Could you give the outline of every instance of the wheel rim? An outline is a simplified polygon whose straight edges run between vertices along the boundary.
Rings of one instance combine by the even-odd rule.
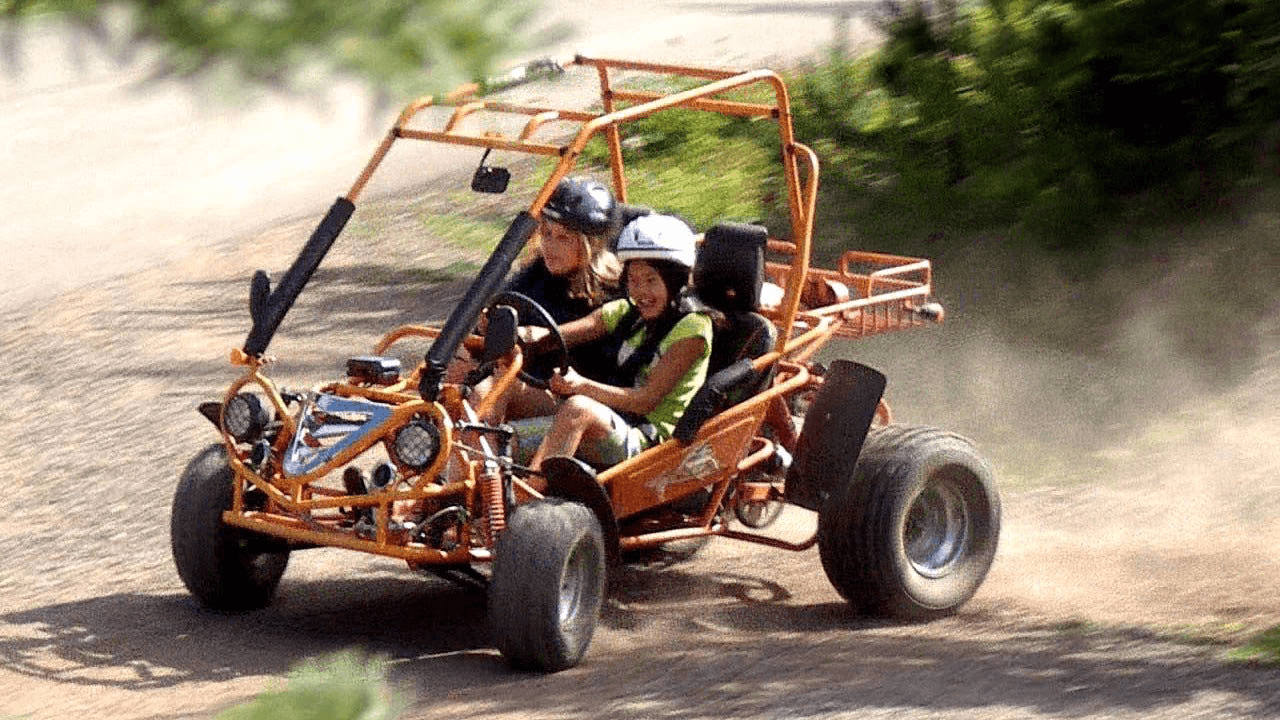
[[[940,578],[950,573],[966,554],[971,538],[971,522],[970,511],[960,484],[955,478],[936,474],[911,504],[907,511],[903,534],[904,545],[907,558],[917,573],[932,578]]]
[[[569,630],[576,626],[589,581],[589,555],[584,544],[580,543],[575,547],[567,561],[566,566],[561,578],[559,597],[559,621],[562,629]]]

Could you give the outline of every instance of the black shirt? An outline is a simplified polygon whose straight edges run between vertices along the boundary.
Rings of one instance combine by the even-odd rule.
[[[570,278],[554,276],[547,268],[543,259],[539,258],[517,271],[508,281],[504,289],[525,295],[543,307],[558,325],[587,316],[597,307],[586,298],[570,296]],[[608,352],[609,342],[607,338],[602,340],[583,344],[570,349],[569,361],[571,366],[585,377],[604,382],[614,371],[614,356]],[[531,359],[529,373],[539,377],[549,376],[551,369],[551,357]],[[522,318],[522,322],[529,322],[527,318]]]

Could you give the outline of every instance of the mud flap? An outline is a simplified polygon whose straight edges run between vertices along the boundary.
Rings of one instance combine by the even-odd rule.
[[[864,441],[886,384],[885,376],[872,368],[847,360],[837,360],[833,364],[807,413],[792,464],[786,476],[785,492],[787,501],[813,511],[818,511],[826,497],[841,483],[851,478]]]
[[[610,566],[617,566],[620,558],[620,538],[619,527],[608,494],[598,481],[596,472],[587,463],[572,457],[556,456],[543,460],[542,471],[547,483],[546,496],[562,498],[583,504],[595,514],[603,532],[607,559]]]

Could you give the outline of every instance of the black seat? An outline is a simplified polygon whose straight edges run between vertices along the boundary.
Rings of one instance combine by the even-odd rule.
[[[772,381],[773,371],[755,372],[749,362],[772,350],[777,340],[777,331],[772,322],[757,312],[765,268],[764,255],[768,234],[764,227],[737,223],[724,223],[711,228],[706,234],[693,270],[693,284],[699,298],[724,316],[714,330],[707,380],[692,401],[674,430],[674,436],[684,442],[690,442],[706,420],[723,410],[757,393]]]
[[[694,286],[700,300],[725,315],[715,330],[709,374],[714,374],[743,359],[754,359],[771,350],[776,341],[776,329],[772,322],[757,312],[765,274],[764,252],[769,234],[763,226],[735,223],[724,223],[711,228],[706,234],[693,271]]]
[[[713,337],[713,343],[708,372],[709,376],[728,368],[736,362],[744,359],[753,360],[773,349],[777,338],[777,329],[772,322],[757,312],[736,311],[738,312],[726,312],[723,326],[715,329]]]

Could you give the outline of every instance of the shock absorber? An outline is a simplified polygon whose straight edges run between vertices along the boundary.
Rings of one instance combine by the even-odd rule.
[[[496,463],[486,462],[482,480],[483,496],[485,504],[485,530],[490,547],[496,543],[498,535],[506,528],[506,507],[502,473]]]
[[[459,429],[477,432],[480,436],[479,443],[484,455],[479,482],[480,500],[484,506],[478,514],[489,546],[496,544],[497,538],[505,528],[509,489],[506,482],[506,468],[510,463],[514,431],[507,425],[497,427],[471,422],[462,424]],[[500,450],[494,449],[496,444]]]

